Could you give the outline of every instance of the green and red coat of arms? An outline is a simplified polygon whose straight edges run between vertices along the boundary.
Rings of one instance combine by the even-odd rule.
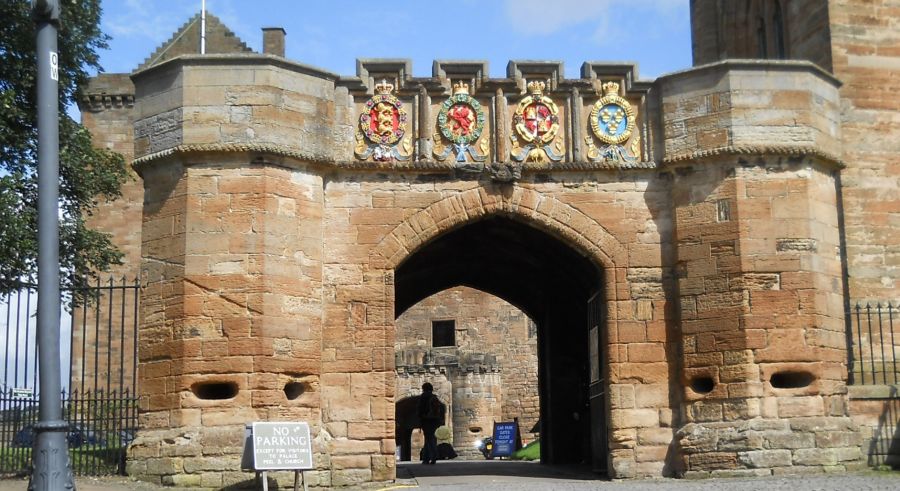
[[[437,126],[440,133],[451,145],[445,148],[439,144],[435,146],[434,155],[439,160],[444,160],[452,150],[456,153],[456,162],[467,162],[467,154],[476,162],[485,161],[486,155],[477,152],[473,146],[478,141],[484,129],[486,117],[481,104],[468,93],[468,84],[456,82],[453,86],[453,94],[441,104],[437,119]]]

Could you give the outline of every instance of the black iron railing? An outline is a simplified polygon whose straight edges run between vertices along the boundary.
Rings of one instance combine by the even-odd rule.
[[[60,398],[64,418],[69,426],[66,438],[73,470],[78,475],[124,474],[125,450],[134,437],[137,427],[136,361],[137,357],[137,319],[140,283],[123,279],[111,279],[83,289],[62,291],[64,310],[60,318],[63,391]],[[37,296],[37,285],[22,283],[19,290],[0,296],[0,322],[6,321],[0,329],[0,336],[5,336],[0,394],[0,474],[28,474],[31,469],[31,455],[34,438],[33,428],[38,418],[38,370],[35,332]]]
[[[79,289],[77,294],[86,301],[71,310],[71,330],[69,384],[70,390],[85,393],[103,391],[110,393],[114,390],[121,392],[127,388],[136,388],[137,364],[137,326],[140,286],[138,279],[130,282],[123,278],[117,281],[111,278],[104,282],[98,281],[94,286]]]
[[[849,383],[857,385],[888,385],[900,383],[899,359],[900,345],[900,313],[897,305],[890,303],[857,303],[852,309],[848,337],[849,342],[848,353]]]
[[[77,475],[95,475],[124,474],[126,448],[134,438],[137,426],[137,415],[138,399],[128,388],[121,392],[117,391],[81,394],[77,392],[60,394],[64,419],[68,424],[66,439],[69,448],[70,462]],[[28,394],[20,388],[10,388],[0,392],[0,474],[28,475],[31,470],[31,456],[35,438],[34,426],[38,419],[38,394]]]

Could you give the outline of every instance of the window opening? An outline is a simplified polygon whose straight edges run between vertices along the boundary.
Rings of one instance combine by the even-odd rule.
[[[757,34],[758,52],[758,58],[763,59],[768,58],[767,53],[767,47],[766,34],[765,21],[761,16],[758,20]]]
[[[432,347],[455,347],[455,320],[442,320],[438,321],[432,321]]]
[[[784,27],[781,7],[780,2],[776,1],[774,11],[773,20],[775,39],[774,38],[776,55],[778,59],[785,59],[786,57],[785,41],[784,36]]]

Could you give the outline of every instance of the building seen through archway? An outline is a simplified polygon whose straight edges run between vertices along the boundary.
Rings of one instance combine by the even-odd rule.
[[[421,384],[427,380],[437,388],[436,394],[448,405],[447,424],[453,435],[452,444],[461,458],[483,458],[474,443],[490,435],[495,421],[518,421],[524,442],[535,441],[540,414],[538,382],[537,325],[519,309],[498,297],[467,287],[454,287],[432,295],[409,308],[396,319],[397,408],[396,418],[398,454],[401,460],[417,460],[422,441],[415,410]]]

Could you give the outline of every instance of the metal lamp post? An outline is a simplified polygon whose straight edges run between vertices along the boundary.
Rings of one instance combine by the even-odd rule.
[[[59,221],[58,217],[59,167],[58,83],[59,65],[57,46],[60,6],[58,0],[32,0],[32,9],[36,23],[38,136],[38,282],[37,337],[40,374],[39,383],[39,421],[34,427],[36,435],[32,457],[34,466],[28,490],[51,491],[75,489],[74,481],[69,464],[66,439],[67,424],[62,420],[60,365]]]

